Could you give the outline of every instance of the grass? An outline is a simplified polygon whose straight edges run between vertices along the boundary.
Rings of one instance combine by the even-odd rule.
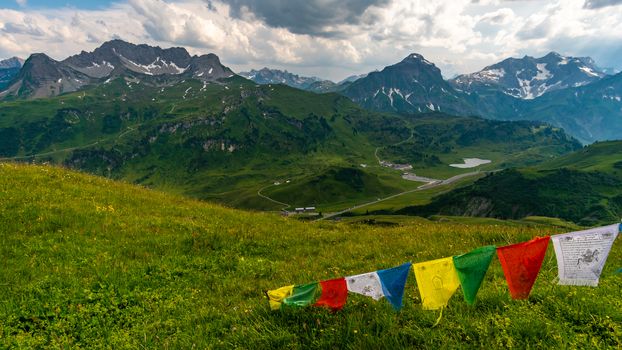
[[[387,227],[352,222],[307,224],[264,213],[249,213],[53,167],[5,163],[0,165],[0,253],[3,263],[0,275],[0,348],[256,348],[390,348],[619,348],[622,344],[622,301],[617,297],[622,287],[622,276],[613,274],[622,264],[622,247],[619,240],[613,247],[598,288],[555,285],[556,268],[551,246],[529,301],[511,301],[499,264],[493,261],[474,307],[468,307],[458,294],[453,297],[438,326],[432,327],[439,313],[422,310],[413,274],[408,279],[403,310],[396,314],[384,300],[376,301],[352,294],[345,308],[337,313],[315,308],[271,312],[262,291],[293,283],[302,283],[391,267],[406,261],[418,262],[458,254],[488,244],[503,245],[527,240],[531,237],[568,231],[543,221],[530,223],[478,222],[457,219],[437,221],[415,218]]]

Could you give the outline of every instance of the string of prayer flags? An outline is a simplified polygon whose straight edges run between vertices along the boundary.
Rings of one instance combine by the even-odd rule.
[[[472,306],[475,302],[477,293],[496,251],[496,246],[485,246],[467,253],[453,257],[453,261],[456,272],[461,285],[465,301]]]
[[[449,257],[416,264],[413,267],[422,301],[422,308],[428,310],[432,310],[441,309],[445,307],[451,297],[459,287],[460,283],[454,267],[453,257]]]
[[[537,237],[529,241],[497,248],[493,246],[484,246],[460,255],[414,264],[408,262],[392,268],[356,275],[300,285],[290,285],[266,292],[271,310],[278,310],[286,306],[302,307],[311,305],[321,307],[327,307],[334,311],[342,309],[347,301],[348,293],[356,293],[378,300],[385,297],[397,311],[401,309],[405,287],[411,267],[415,273],[423,310],[442,310],[437,322],[442,318],[442,311],[460,285],[467,304],[473,305],[496,251],[502,267],[512,299],[527,299],[540,271],[550,241],[552,240],[557,260],[559,281],[559,285],[597,286],[604,266],[614,242],[622,228],[622,224],[615,224],[591,229],[544,237]],[[613,274],[622,274],[621,267]]]
[[[275,290],[270,290],[266,293],[269,299],[269,305],[272,310],[279,310],[282,304],[283,300],[291,295],[294,289],[294,285],[290,285],[279,288]]]
[[[619,232],[619,224],[616,224],[607,226],[586,230],[552,236],[558,267],[559,285],[597,286],[599,282],[599,278],[612,246]]]
[[[347,284],[345,278],[339,278],[320,282],[321,292],[319,299],[315,302],[314,306],[325,306],[330,308],[334,311],[342,309],[346,302],[348,293]]]
[[[408,275],[412,264],[408,262],[396,267],[377,271],[381,283],[384,296],[392,305],[394,309],[399,311],[402,306],[402,301]]]
[[[497,253],[502,266],[512,299],[527,299],[538,275],[549,243],[550,236],[540,238],[537,237],[529,241],[525,242],[497,248]]]

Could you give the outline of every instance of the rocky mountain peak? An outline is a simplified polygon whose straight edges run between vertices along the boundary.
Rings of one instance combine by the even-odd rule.
[[[548,92],[566,88],[586,85],[598,80],[607,75],[599,69],[590,57],[574,57],[564,56],[556,52],[551,52],[544,56],[539,58],[528,56],[519,59],[509,58],[485,68],[478,72],[459,76],[449,81],[453,86],[461,90],[471,93],[480,93],[484,91],[497,90],[513,97],[524,99],[532,99],[540,96]]]
[[[421,54],[416,53],[412,53],[407,56],[400,62],[405,63],[423,63],[425,64],[434,66],[435,65],[431,62],[425,59]]]
[[[440,69],[419,54],[412,53],[396,64],[388,66],[378,72],[371,72],[366,77],[356,80],[343,90],[344,94],[365,107],[377,110],[416,113],[442,110],[449,112],[461,112],[470,108],[458,98],[458,93],[443,79]]]
[[[25,60],[17,57],[12,57],[4,60],[0,60],[0,69],[20,68],[23,64]]]
[[[9,86],[8,91],[3,95],[36,96],[49,96],[62,92],[68,92],[77,90],[86,85],[97,84],[116,76],[130,76],[134,79],[144,80],[151,76],[158,76],[159,84],[193,78],[205,81],[212,81],[233,76],[234,74],[230,69],[222,65],[218,57],[212,53],[200,56],[191,56],[184,48],[176,47],[163,49],[157,46],[151,46],[144,44],[137,45],[117,39],[104,43],[91,52],[83,51],[76,55],[71,56],[62,61],[56,61],[43,54],[33,54],[26,62],[19,75],[4,86]],[[55,81],[57,85],[50,87],[47,82]],[[28,79],[29,83],[24,85],[24,79]],[[23,89],[27,84],[28,90]]]

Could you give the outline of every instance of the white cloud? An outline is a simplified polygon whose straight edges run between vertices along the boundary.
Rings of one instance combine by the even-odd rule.
[[[16,2],[19,6],[24,7],[27,5],[27,0],[16,0]]]
[[[104,41],[119,37],[132,42],[171,46],[184,46],[193,54],[212,52],[220,56],[222,61],[236,70],[267,66],[287,69],[300,74],[313,75],[338,80],[348,75],[368,72],[399,61],[411,52],[419,52],[438,65],[446,76],[478,70],[508,56],[541,55],[553,50],[569,55],[592,55],[601,65],[621,67],[618,59],[622,40],[622,6],[586,6],[585,0],[530,1],[474,0],[445,0],[441,1],[407,0],[382,1],[355,11],[355,15],[342,14],[326,21],[295,26],[294,33],[284,25],[275,25],[275,17],[264,11],[256,15],[246,6],[233,9],[223,1],[185,0],[126,0],[101,10],[84,10],[75,8],[0,10],[0,57],[19,56],[26,57],[33,52],[45,52],[58,60],[83,50],[92,50]]]

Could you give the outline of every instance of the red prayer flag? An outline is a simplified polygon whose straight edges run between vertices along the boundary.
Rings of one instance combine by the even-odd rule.
[[[347,288],[347,284],[345,278],[339,278],[320,282],[321,288],[321,296],[314,305],[317,306],[326,306],[330,308],[334,311],[340,310],[345,305],[347,298],[348,292]]]
[[[497,253],[502,266],[512,299],[527,299],[539,273],[549,242],[550,236],[540,238],[537,237],[529,241],[497,248]]]

